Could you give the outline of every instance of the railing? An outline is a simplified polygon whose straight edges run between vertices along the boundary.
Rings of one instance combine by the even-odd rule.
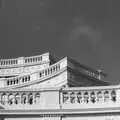
[[[6,68],[0,69],[0,76],[12,76],[24,74],[33,73],[35,72],[46,68],[49,67],[49,61],[47,62],[42,63],[44,64],[37,64],[23,67],[18,67],[10,68]]]
[[[23,92],[24,91],[14,92],[11,91],[7,92],[0,92],[0,104],[4,105],[5,107],[6,105],[9,106],[22,104],[20,105],[26,105],[27,104],[29,105],[38,104],[36,105],[40,104],[40,91],[36,91],[32,92],[31,91]]]
[[[76,109],[88,109],[89,107],[94,108],[103,108],[104,110],[105,106],[107,108],[115,107],[119,108],[120,106],[120,86],[117,87],[115,86],[111,88],[111,86],[104,88],[106,87],[100,86],[101,89],[94,87],[89,88],[89,90],[85,89],[81,89],[81,87],[77,88],[66,88],[48,89],[50,88],[44,89],[31,89],[33,90],[28,89],[8,90],[7,89],[3,90],[0,90],[0,104],[10,106],[12,105],[42,105],[45,99],[46,99],[47,103],[44,105],[51,105],[51,102],[50,103],[48,99],[49,99],[50,95],[52,95],[52,91],[54,91],[54,93],[50,100],[51,101],[57,100],[57,104],[53,102],[52,106],[53,105],[52,109],[55,106],[59,106],[60,109],[74,109],[72,106],[76,105],[75,108]],[[68,108],[64,106],[68,104]],[[18,106],[19,108],[20,109],[21,109],[20,106]],[[43,91],[45,94],[42,94]],[[17,108],[13,108],[11,109],[15,109]],[[46,94],[47,91],[48,94]],[[44,100],[42,99],[45,98]],[[48,98],[47,96],[48,95]]]
[[[18,59],[6,59],[4,60],[0,60],[0,66],[15,65],[19,64],[18,63]]]
[[[120,103],[119,99],[120,95],[119,93],[120,89],[114,87],[108,86],[106,87],[105,85],[104,87],[100,86],[101,87],[96,88],[98,87],[93,87],[89,88],[91,87],[85,88],[87,87],[82,88],[84,87],[81,88],[81,87],[77,89],[74,88],[72,89],[67,88],[62,90],[61,95],[61,101],[62,105],[82,105],[80,106],[85,105],[92,105],[90,104],[95,105],[99,104],[101,105],[106,103],[107,104],[111,103],[109,104],[111,105],[115,103],[119,103],[120,105]]]
[[[27,65],[34,64],[42,62],[49,61],[49,53],[44,53],[46,54],[36,56],[28,57],[21,57],[14,59],[1,59],[0,62],[0,66],[1,68],[8,67],[17,67],[23,65]]]
[[[6,84],[6,87],[11,86],[19,85],[30,82],[38,80],[42,80],[48,77],[50,77],[55,74],[56,74],[60,71],[66,67],[67,67],[67,59],[65,58],[63,59],[55,64],[54,64],[51,66],[45,69],[38,72],[37,72],[30,74],[18,77],[13,78],[9,78],[5,80]]]
[[[80,72],[85,75],[86,75],[95,79],[102,80],[104,80],[105,79],[107,75],[100,70],[101,69],[97,70],[96,70],[92,68],[90,68],[77,62],[73,60],[69,59],[68,63],[71,68],[76,70]]]

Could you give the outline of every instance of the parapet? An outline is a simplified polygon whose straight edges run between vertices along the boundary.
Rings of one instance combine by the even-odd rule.
[[[35,56],[25,57],[21,57],[9,59],[1,59],[0,62],[0,68],[6,68],[19,67],[24,66],[37,64],[41,64],[47,62],[49,62],[49,53],[45,53],[45,54]]]

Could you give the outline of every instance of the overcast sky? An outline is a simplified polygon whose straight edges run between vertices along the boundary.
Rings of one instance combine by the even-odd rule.
[[[120,6],[120,0],[2,0],[3,2],[0,9],[0,54],[1,58],[8,58],[22,56],[28,56],[41,54],[48,51],[60,57],[67,56],[71,57],[82,63],[94,68],[98,69],[99,68],[106,72],[109,76],[108,80],[115,84],[120,83]]]

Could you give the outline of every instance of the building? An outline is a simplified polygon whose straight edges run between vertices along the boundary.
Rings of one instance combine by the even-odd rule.
[[[112,85],[106,81],[106,74],[98,70],[95,70],[79,63],[67,57],[60,60],[56,61],[51,57],[49,53],[46,53],[41,55],[28,57],[23,57],[8,59],[1,59],[0,62],[0,120],[102,120],[120,120],[120,85]]]

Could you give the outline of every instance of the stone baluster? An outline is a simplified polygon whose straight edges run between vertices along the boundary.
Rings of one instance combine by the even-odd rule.
[[[116,90],[112,90],[111,93],[111,98],[112,102],[116,102],[117,101]]]
[[[18,92],[14,94],[14,104],[16,105],[20,104],[20,94]]]
[[[73,105],[76,101],[76,98],[75,91],[72,91],[70,94],[70,101]]]
[[[82,103],[82,93],[79,91],[78,90],[76,94],[77,96],[77,103],[80,104]]]
[[[22,92],[18,92],[19,96],[19,100],[18,104],[22,104]]]
[[[5,105],[8,105],[8,94],[10,93],[6,92],[8,93],[4,93],[6,94],[5,97]]]
[[[84,91],[84,103],[88,103],[89,101],[89,96],[88,91]]]
[[[27,95],[26,99],[27,98],[26,100],[26,104],[29,104],[29,96],[30,92],[26,92],[26,97]]]
[[[96,101],[96,97],[95,99],[96,95],[95,97],[95,91],[91,91],[90,94],[90,101],[89,99],[90,103],[95,103]]]
[[[41,62],[41,56],[38,56],[37,58],[37,62]]]
[[[32,92],[33,98],[33,104],[34,104],[37,102],[35,101],[36,97],[35,99],[36,92]]]
[[[28,97],[26,93],[27,92],[23,92],[21,95],[21,104],[27,104],[27,102],[28,98],[27,100]]]
[[[104,102],[108,102],[109,100],[109,90],[105,90],[104,93]]]
[[[34,99],[34,103],[36,104],[40,104],[40,93],[39,92],[35,92],[34,96],[35,94]]]
[[[96,92],[97,96],[97,103],[99,103],[103,102],[103,91],[101,90]]]
[[[70,95],[68,91],[66,91],[62,93],[62,99],[63,99],[62,103],[64,104],[70,102],[69,99],[70,101]]]
[[[2,104],[2,92],[0,92],[0,104]]]
[[[109,102],[111,102],[111,90],[108,90],[109,94]]]
[[[82,91],[78,91],[78,95],[79,99],[78,97],[79,101],[78,100],[79,104],[82,104],[84,101],[84,92]]]
[[[12,105],[13,103],[12,98],[13,100],[13,94],[12,93],[8,93],[8,105]]]
[[[15,102],[15,93],[11,93],[13,94],[13,105]]]
[[[97,91],[93,91],[95,92],[95,104],[97,101]]]
[[[75,96],[75,103],[77,103],[77,91],[74,92]]]

